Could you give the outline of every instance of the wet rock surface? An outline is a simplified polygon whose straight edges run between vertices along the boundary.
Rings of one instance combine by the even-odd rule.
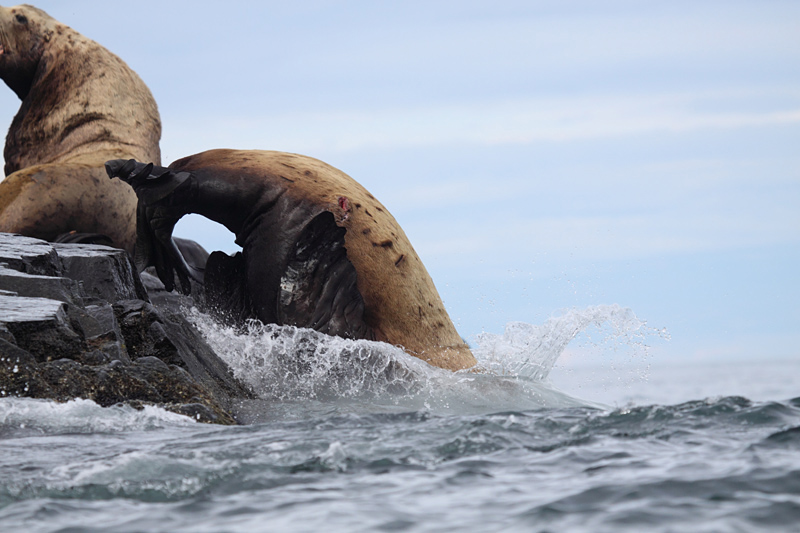
[[[136,407],[152,403],[204,422],[234,424],[237,403],[253,397],[247,388],[233,378],[225,363],[221,361],[190,322],[184,318],[183,310],[194,304],[190,298],[165,291],[159,281],[146,273],[137,274],[125,252],[99,245],[57,244],[0,232],[0,396],[21,396],[65,401],[76,398],[90,399],[103,406],[125,403]]]

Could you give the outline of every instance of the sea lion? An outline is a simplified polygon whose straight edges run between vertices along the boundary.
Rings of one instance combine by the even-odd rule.
[[[205,267],[205,288],[242,318],[255,317],[263,322],[309,327],[331,335],[388,342],[433,365],[454,371],[473,367],[477,362],[458,334],[429,275],[402,229],[384,206],[350,176],[318,160],[296,154],[268,151],[212,150],[178,160],[166,168],[123,160],[109,161],[105,166],[110,177],[118,177],[130,184],[139,198],[135,260],[139,269],[153,264],[166,287],[170,288],[176,271],[183,291],[188,290],[189,280],[199,275],[186,264],[171,238],[173,227],[184,214],[197,213],[226,226],[235,236],[243,251],[232,258],[214,251]]]
[[[23,102],[8,131],[4,152],[6,179],[0,183],[0,230],[51,240],[70,232],[108,235],[116,246],[132,251],[135,240],[136,195],[127,186],[107,179],[102,165],[107,159],[134,158],[159,163],[161,124],[155,100],[142,80],[119,58],[100,45],[54,19],[41,10],[28,5],[0,8],[0,76]]]

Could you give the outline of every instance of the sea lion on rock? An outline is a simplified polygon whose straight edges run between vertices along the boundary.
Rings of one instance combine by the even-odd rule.
[[[157,106],[149,90],[139,77],[119,58],[100,45],[52,18],[43,11],[28,5],[0,8],[0,76],[23,102],[8,131],[4,152],[6,179],[0,183],[0,230],[50,240],[73,231],[106,235],[119,247],[132,251],[135,240],[136,195],[127,186],[107,179],[102,165],[107,159],[131,158],[160,162],[161,125]]]
[[[301,155],[267,151],[212,150],[178,160],[167,168],[124,160],[109,161],[105,166],[110,177],[120,177],[132,186],[139,198],[135,260],[139,269],[153,264],[165,285],[171,288],[175,270],[185,292],[196,273],[187,266],[170,236],[176,222],[187,213],[197,213],[226,226],[234,235],[243,252],[233,257],[214,251],[205,267],[205,289],[223,302],[241,318],[254,317],[264,322],[312,328],[331,335],[382,341],[403,347],[409,353],[439,367],[458,371],[475,366],[476,360],[458,334],[429,275],[400,226],[384,206],[350,176],[318,160]]]

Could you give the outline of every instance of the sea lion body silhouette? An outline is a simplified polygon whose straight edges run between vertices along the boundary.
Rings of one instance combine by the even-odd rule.
[[[361,185],[342,172],[318,160],[301,155],[267,151],[212,150],[178,160],[167,168],[121,160],[107,162],[106,169],[110,177],[119,177],[131,185],[139,197],[135,259],[140,270],[153,264],[163,282],[170,287],[176,271],[185,291],[188,287],[188,278],[199,275],[186,265],[170,237],[175,224],[184,214],[197,213],[224,225],[235,234],[242,253],[232,258],[218,252],[212,253],[205,269],[205,288],[241,318],[254,317],[264,322],[309,327],[331,335],[382,341],[401,346],[409,353],[439,367],[457,371],[475,366],[475,359],[456,330],[429,275],[401,228],[385,207]]]
[[[7,134],[4,152],[6,177],[0,184],[0,230],[50,240],[69,232],[107,235],[116,246],[132,251],[135,238],[136,197],[127,186],[107,179],[102,165],[107,159],[130,158],[159,162],[161,126],[158,110],[152,95],[140,78],[119,58],[100,45],[32,6],[22,5],[14,7],[0,7],[0,76],[22,101]]]

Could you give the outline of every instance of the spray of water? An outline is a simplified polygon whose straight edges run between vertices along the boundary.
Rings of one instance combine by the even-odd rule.
[[[597,344],[609,344],[613,351],[624,346],[643,361],[647,358],[650,340],[655,338],[668,339],[667,331],[650,328],[646,322],[638,319],[631,309],[615,305],[600,305],[582,309],[571,309],[559,316],[550,318],[542,325],[533,325],[520,322],[508,323],[503,334],[481,333],[476,337],[477,347],[474,352],[483,370],[499,375],[528,378],[537,381],[545,380],[567,345],[581,333],[588,333],[590,328],[596,328],[600,335]]]
[[[263,398],[282,400],[302,398],[320,399],[358,397],[368,394],[381,394],[387,392],[402,395],[414,394],[418,390],[423,377],[432,374],[430,365],[408,355],[401,349],[385,343],[331,337],[310,329],[248,321],[242,329],[221,326],[204,314],[193,309],[192,317],[213,349],[231,368],[235,376],[246,383]]]
[[[397,407],[466,412],[580,405],[592,404],[568,396],[553,389],[545,382],[548,374],[570,341],[590,326],[605,327],[614,343],[623,344],[644,355],[647,351],[646,339],[654,333],[628,309],[613,305],[569,311],[538,326],[518,322],[510,323],[502,335],[483,333],[477,336],[474,352],[479,363],[475,369],[454,373],[433,367],[395,347],[384,343],[331,337],[312,330],[250,322],[240,329],[222,326],[197,310],[191,310],[192,318],[211,346],[231,368],[235,376],[251,387],[261,399],[271,401],[316,400],[363,405],[390,404]]]

